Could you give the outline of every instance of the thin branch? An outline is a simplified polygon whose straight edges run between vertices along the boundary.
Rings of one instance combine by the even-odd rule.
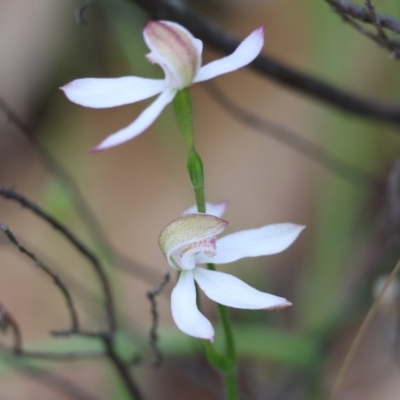
[[[48,171],[73,195],[73,199],[76,210],[81,220],[85,225],[94,239],[95,239],[99,247],[106,251],[116,259],[116,267],[122,271],[152,284],[159,279],[159,275],[148,266],[144,266],[131,260],[116,250],[111,243],[107,235],[87,202],[75,180],[71,175],[35,138],[34,134],[25,122],[8,105],[0,96],[0,108],[14,126],[20,131],[40,157]]]
[[[214,83],[208,82],[204,87],[213,100],[231,117],[237,121],[257,131],[272,137],[328,170],[334,174],[355,185],[371,185],[380,190],[385,189],[385,183],[373,175],[351,164],[337,158],[330,153],[324,148],[311,142],[297,134],[283,127],[268,121],[244,109],[230,100]]]
[[[114,368],[122,380],[128,392],[132,395],[135,400],[143,400],[143,396],[138,386],[132,376],[129,370],[129,365],[121,360],[116,350],[114,341],[113,337],[104,337],[104,343],[107,355]]]
[[[158,286],[152,291],[147,291],[147,296],[151,303],[151,307],[152,323],[151,328],[149,334],[149,342],[150,346],[153,351],[155,358],[153,365],[158,368],[162,364],[163,356],[161,351],[158,346],[158,336],[157,332],[159,316],[157,307],[156,298],[162,291],[165,286],[169,281],[170,277],[170,273],[167,273],[162,280]]]
[[[19,251],[27,256],[34,262],[35,266],[39,268],[51,278],[56,286],[58,287],[64,297],[67,308],[70,315],[71,323],[71,331],[76,333],[79,329],[78,315],[71,295],[65,284],[62,281],[57,274],[52,271],[49,267],[36,257],[36,255],[29,250],[20,243],[17,239],[13,232],[5,225],[0,223],[0,230],[5,233],[8,238],[19,250]]]
[[[400,105],[367,100],[334,87],[318,79],[289,67],[264,54],[257,57],[251,65],[254,70],[291,89],[312,97],[330,106],[336,107],[342,111],[367,118],[390,122],[400,125]],[[240,41],[226,32],[213,22],[190,11],[182,2],[167,0],[129,0],[138,5],[150,14],[155,19],[168,19],[176,22],[189,29],[194,36],[224,53],[231,53],[236,49]]]
[[[356,21],[352,14],[347,12],[347,7],[342,7],[341,1],[331,0],[325,0],[330,4],[332,8],[342,19],[345,22],[351,26],[359,32],[373,41],[381,47],[391,51],[391,59],[398,59],[400,56],[400,43],[394,39],[390,40],[385,33],[383,29],[375,9],[370,0],[364,0],[364,4],[366,5],[366,10],[369,14],[370,18],[370,22],[376,29],[377,33],[373,34],[370,30],[366,29]]]
[[[34,203],[12,189],[6,189],[0,186],[0,196],[6,199],[18,202],[21,206],[26,208],[31,211],[63,235],[73,247],[77,249],[79,253],[89,260],[97,277],[98,277],[103,291],[109,330],[112,332],[116,329],[116,319],[111,288],[105,272],[97,256],[90,250],[67,228],[57,220]]]
[[[366,8],[359,5],[353,3],[347,0],[325,0],[333,7],[340,10],[344,13],[362,22],[371,24],[375,24],[374,19],[378,22],[379,26],[390,30],[395,33],[400,34],[400,20],[380,13],[375,13],[375,16],[371,15],[371,12]]]
[[[12,332],[14,344],[13,342],[13,354],[20,354],[22,350],[22,338],[21,331],[19,325],[12,315],[6,308],[3,304],[0,304],[0,328],[3,332],[7,332],[10,329]]]

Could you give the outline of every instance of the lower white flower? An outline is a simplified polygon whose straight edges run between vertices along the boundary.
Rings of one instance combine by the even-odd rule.
[[[209,263],[220,264],[229,263],[245,257],[254,257],[279,253],[291,245],[305,226],[288,223],[284,223],[269,225],[256,229],[241,231],[228,235],[220,239],[215,237],[227,227],[228,223],[220,218],[225,210],[226,203],[207,204],[207,214],[194,213],[195,208],[191,208],[164,228],[159,238],[159,244],[168,261],[169,265],[180,272],[178,281],[172,292],[171,301],[172,316],[178,328],[188,335],[213,341],[214,330],[210,322],[197,308],[195,282],[211,300],[226,306],[243,309],[256,309],[273,310],[285,308],[292,304],[286,299],[256,290],[237,278],[229,274],[206,269],[196,265]]]

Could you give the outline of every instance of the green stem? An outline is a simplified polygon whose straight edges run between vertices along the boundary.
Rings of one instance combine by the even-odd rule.
[[[204,175],[203,164],[200,156],[195,149],[193,119],[193,108],[190,93],[188,89],[183,89],[178,92],[174,100],[174,107],[177,120],[188,153],[187,166],[191,183],[193,188],[198,212],[202,213],[206,213],[204,189]],[[210,341],[202,341],[209,362],[224,373],[226,389],[226,400],[238,400],[238,394],[236,356],[234,340],[231,326],[225,306],[217,303],[225,340],[225,350],[224,354],[218,352]],[[207,264],[209,270],[215,270],[214,264]],[[199,297],[197,292],[196,298],[199,306]]]
[[[238,400],[238,393],[237,376],[237,372],[235,367],[225,373],[226,396],[226,400]]]
[[[218,303],[217,304],[218,310],[221,321],[225,339],[225,347],[226,345],[225,353],[228,358],[234,363],[236,363],[236,355],[235,344],[232,330],[231,326],[227,312],[226,307]],[[215,265],[210,263],[206,265],[208,269],[214,271],[216,270]]]
[[[231,362],[232,368],[226,371],[224,371],[226,388],[226,400],[238,400],[238,384],[237,379],[236,358],[236,354],[235,343],[231,326],[226,308],[226,307],[218,303],[217,304],[218,310],[223,330],[225,341],[225,355],[227,359]],[[211,263],[207,264],[207,269],[214,271],[216,270],[215,265]]]

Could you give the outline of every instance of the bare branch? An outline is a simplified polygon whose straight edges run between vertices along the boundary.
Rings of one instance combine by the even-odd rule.
[[[9,312],[3,304],[0,304],[0,328],[3,332],[7,332],[10,329],[12,332],[14,342],[13,347],[13,354],[20,354],[22,350],[22,338],[21,331],[17,322]]]
[[[158,321],[159,317],[157,307],[156,298],[162,291],[165,286],[168,282],[170,278],[169,272],[167,273],[162,280],[158,286],[152,291],[147,291],[147,296],[151,303],[151,307],[152,323],[151,328],[149,334],[150,341],[149,341],[151,349],[153,350],[155,357],[153,366],[158,367],[162,364],[163,356],[158,346],[158,333],[157,335]]]
[[[297,134],[283,127],[268,121],[244,109],[230,100],[214,83],[208,82],[204,87],[208,93],[217,104],[235,120],[259,132],[266,134],[283,143],[297,152],[320,165],[336,175],[355,185],[372,185],[382,192],[385,187],[385,183],[375,176],[333,156],[324,148],[311,142]]]
[[[264,54],[257,57],[251,65],[254,70],[291,89],[312,97],[315,99],[346,112],[366,118],[390,122],[400,125],[400,106],[392,104],[367,100],[336,88],[318,79],[289,67]],[[167,0],[129,0],[140,6],[154,18],[159,19],[168,19],[179,23],[188,29],[198,38],[224,53],[232,53],[241,42],[223,30],[215,23],[190,11],[182,2]]]
[[[79,330],[79,324],[78,317],[75,306],[70,293],[66,286],[62,281],[57,274],[52,271],[49,267],[36,257],[36,255],[29,250],[20,243],[17,239],[12,231],[5,225],[0,223],[0,230],[4,232],[8,238],[19,250],[19,251],[27,256],[34,262],[35,266],[39,268],[43,271],[52,279],[54,283],[60,290],[65,300],[68,311],[70,315],[71,323],[71,331],[76,332]],[[12,323],[12,318],[8,315],[7,319],[9,323]]]
[[[132,376],[129,370],[129,365],[121,360],[116,350],[114,341],[112,337],[104,337],[104,343],[106,350],[106,354],[120,377],[124,383],[126,388],[135,400],[143,400],[143,396],[138,386]]]
[[[98,277],[103,291],[109,330],[112,332],[116,329],[116,319],[111,288],[105,272],[100,262],[95,254],[86,247],[83,242],[78,239],[72,232],[57,220],[34,203],[12,189],[6,189],[0,186],[0,196],[6,199],[18,202],[22,206],[31,211],[63,235],[73,247],[77,249],[79,253],[89,260],[97,277]]]
[[[400,34],[400,20],[394,18],[380,13],[375,13],[375,18],[367,8],[358,5],[351,2],[347,0],[325,0],[333,7],[350,16],[355,19],[365,23],[374,24],[374,19],[378,22],[379,26],[390,30],[395,33]]]
[[[78,185],[68,171],[55,159],[52,156],[35,138],[34,134],[28,126],[8,105],[0,96],[0,108],[8,118],[18,129],[28,141],[37,153],[47,169],[73,196],[74,204],[78,214],[99,246],[110,254],[112,258],[116,258],[116,267],[122,271],[152,284],[159,279],[159,275],[148,266],[144,266],[131,260],[116,250],[111,243],[101,225],[90,207],[87,203]]]
[[[360,7],[369,14],[369,20],[362,22],[367,22],[373,25],[376,30],[376,34],[372,33],[371,30],[365,29],[363,26],[356,22],[356,19],[361,20],[353,15],[358,15],[353,8],[354,5],[350,3],[343,3],[342,0],[325,0],[331,5],[333,10],[342,18],[342,20],[351,26],[359,32],[374,41],[377,45],[390,51],[392,59],[398,59],[400,56],[400,42],[394,39],[389,39],[384,31],[382,27],[380,16],[375,11],[375,9],[370,0],[364,0],[365,8]]]

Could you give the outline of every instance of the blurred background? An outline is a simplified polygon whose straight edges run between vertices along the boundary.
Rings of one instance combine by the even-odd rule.
[[[292,308],[274,313],[230,309],[240,360],[240,386],[243,399],[326,399],[357,332],[374,299],[374,287],[397,263],[396,231],[398,226],[391,208],[396,202],[396,186],[391,188],[395,200],[388,202],[386,182],[400,151],[399,127],[346,114],[280,85],[246,68],[213,80],[216,87],[236,105],[328,151],[336,159],[365,172],[344,171],[334,163],[331,169],[270,136],[268,129],[258,132],[242,123],[220,105],[204,84],[192,86],[197,146],[205,164],[207,201],[227,200],[228,232],[262,226],[270,223],[291,222],[308,226],[293,246],[282,254],[237,262],[221,267],[261,290],[285,297],[294,303]],[[145,106],[145,102],[111,109],[95,110],[70,104],[58,87],[80,77],[162,76],[160,69],[146,62],[142,30],[149,17],[131,1],[97,1],[85,10],[86,25],[77,24],[74,15],[79,2],[43,0],[0,0],[0,97],[26,123],[33,138],[43,148],[40,152],[4,112],[0,111],[0,186],[16,189],[60,220],[95,251],[105,265],[116,294],[121,326],[119,350],[126,358],[139,354],[144,360],[153,357],[147,341],[151,323],[150,304],[146,296],[170,270],[156,243],[162,228],[194,202],[185,166],[186,155],[170,106],[143,135],[122,146],[96,154],[86,152],[109,134],[129,124]],[[265,53],[292,67],[362,97],[396,103],[399,99],[399,64],[386,51],[342,22],[324,1],[193,0],[187,5],[241,39],[263,23],[266,27]],[[2,236],[1,240],[0,301],[19,323],[26,349],[64,351],[98,349],[98,343],[78,337],[54,338],[48,332],[69,326],[63,299],[51,281]],[[158,370],[145,363],[132,369],[147,399],[223,399],[222,377],[207,365],[199,342],[182,334],[172,322],[169,297],[175,280],[175,275],[158,298],[160,346],[166,359]],[[397,286],[393,286],[366,330],[334,399],[398,399],[400,394],[399,309]],[[49,264],[70,286],[86,329],[99,329],[105,322],[97,279],[87,263],[56,231],[16,203],[1,199],[0,222],[7,224],[24,244]],[[48,383],[46,377],[33,373],[1,347],[0,360],[0,400],[81,398]],[[83,388],[96,399],[128,399],[114,373],[104,360],[62,363],[30,362]],[[83,217],[73,192],[63,184],[43,157],[43,150],[72,176],[106,238]],[[400,18],[397,0],[375,2],[380,12]],[[206,316],[217,321],[216,306],[203,297]],[[205,45],[204,63],[222,56]],[[0,337],[3,346],[11,346],[11,335],[7,332]]]

